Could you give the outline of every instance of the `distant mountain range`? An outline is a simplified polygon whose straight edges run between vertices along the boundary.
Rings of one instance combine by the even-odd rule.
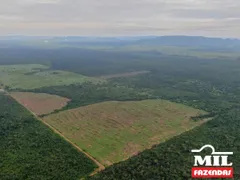
[[[114,45],[112,46],[119,45],[143,45],[164,46],[178,46],[195,47],[218,48],[240,48],[240,39],[222,38],[213,38],[198,36],[135,36],[131,37],[126,36],[118,37],[92,37],[70,36],[55,37],[41,36],[3,36],[0,39],[0,43],[4,41],[6,43],[7,41],[12,42],[20,42],[38,40],[43,41],[45,40],[63,44],[68,44],[91,45]]]
[[[113,45],[148,45],[169,46],[183,46],[190,47],[188,46],[195,47],[208,47],[225,48],[240,47],[240,39],[220,38],[212,38],[197,36],[137,36],[135,37],[55,37],[54,40],[56,40],[60,42],[69,43],[73,42],[78,43],[86,43],[93,44],[95,43],[100,44],[102,43],[106,45],[106,44]]]
[[[184,46],[199,47],[197,46],[206,47],[234,47],[239,46],[240,48],[240,40],[238,39],[234,39],[226,38],[228,39],[218,38],[212,38],[197,36],[162,36],[160,37],[156,37],[148,39],[143,39],[138,41],[139,44],[152,45],[171,46]]]

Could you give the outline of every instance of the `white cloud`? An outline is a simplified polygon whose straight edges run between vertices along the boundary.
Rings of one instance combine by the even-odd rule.
[[[129,35],[154,34],[158,35],[171,34],[188,34],[214,36],[229,36],[240,37],[240,33],[238,25],[240,22],[240,1],[232,0],[10,0],[6,1],[0,0],[1,5],[0,10],[0,34],[12,33],[38,35],[38,34],[49,35],[53,34],[66,35]]]

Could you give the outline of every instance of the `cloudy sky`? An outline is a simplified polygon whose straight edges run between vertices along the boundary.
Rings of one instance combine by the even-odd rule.
[[[128,35],[199,35],[225,37],[235,37],[240,38],[240,0],[0,0],[1,4],[0,9],[0,35],[91,35],[97,36]]]

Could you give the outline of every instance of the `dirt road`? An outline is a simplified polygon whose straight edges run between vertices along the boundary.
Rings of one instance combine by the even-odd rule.
[[[84,154],[95,163],[98,167],[94,172],[92,172],[90,176],[94,175],[95,174],[100,171],[104,170],[105,168],[104,166],[89,154],[81,149],[81,148],[67,138],[60,132],[53,127],[49,124],[45,122],[33,112],[25,107],[21,104],[13,97],[6,91],[5,92],[6,94],[12,98],[19,104],[29,111],[32,115],[34,115],[36,119],[40,121],[55,132],[55,133],[59,135],[68,142],[80,152]]]

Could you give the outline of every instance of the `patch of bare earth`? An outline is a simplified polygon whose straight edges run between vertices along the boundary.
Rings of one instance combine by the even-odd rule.
[[[130,72],[115,74],[113,74],[100,76],[100,78],[104,79],[108,79],[122,77],[126,77],[137,76],[137,75],[149,73],[149,71],[133,71],[135,72]]]
[[[51,113],[62,108],[67,105],[67,104],[70,100],[66,98],[61,97],[56,95],[52,95],[43,93],[39,93],[23,92],[13,92],[9,94],[20,103],[32,112],[37,115],[43,115]]]

